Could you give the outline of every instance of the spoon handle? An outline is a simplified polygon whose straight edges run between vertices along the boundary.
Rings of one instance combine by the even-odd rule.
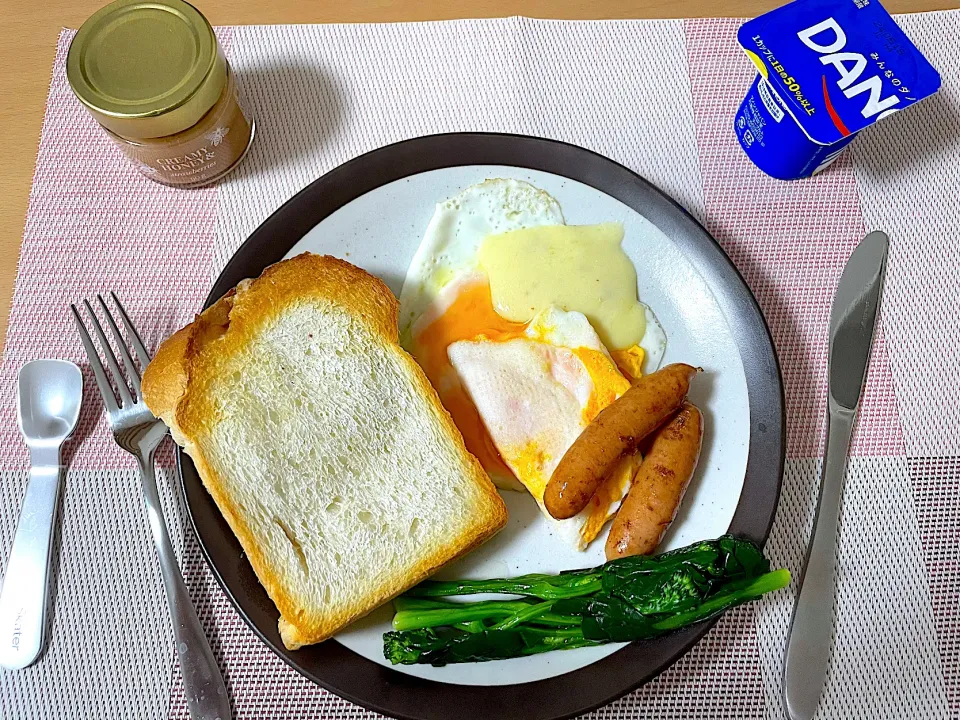
[[[0,665],[11,670],[24,668],[34,662],[41,653],[47,632],[48,593],[54,529],[61,484],[62,466],[32,466],[11,551],[0,591]]]

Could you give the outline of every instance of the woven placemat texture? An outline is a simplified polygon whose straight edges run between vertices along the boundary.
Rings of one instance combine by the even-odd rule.
[[[836,164],[813,180],[785,184],[763,176],[741,153],[731,128],[732,117],[754,71],[734,42],[738,20],[560,22],[522,18],[413,24],[237,27],[217,29],[258,123],[258,135],[243,166],[215,187],[192,192],[167,189],[138,176],[73,99],[63,69],[72,31],[62,32],[53,71],[0,379],[0,557],[10,551],[28,459],[15,427],[13,381],[20,364],[42,355],[83,360],[65,304],[110,289],[119,293],[151,346],[192,317],[219,271],[243,240],[278,206],[318,176],[357,155],[393,141],[436,132],[478,130],[523,133],[568,141],[602,153],[642,174],[676,199],[714,234],[754,290],[770,325],[782,364],[788,412],[788,456],[781,504],[768,548],[774,562],[798,571],[812,519],[824,436],[827,330],[831,297],[844,262],[866,230],[885,229],[893,242],[881,324],[849,467],[842,521],[835,649],[819,718],[943,718],[960,716],[960,545],[957,541],[960,492],[960,226],[955,197],[960,181],[960,10],[897,18],[944,77],[940,94],[866,132]],[[0,672],[0,717],[22,719],[188,718],[136,472],[109,437],[91,381],[66,485],[52,644],[42,662],[20,673]],[[638,691],[588,716],[613,720],[644,718],[782,719],[781,660],[792,600],[791,590],[730,613],[680,662]],[[256,639],[215,584],[187,527],[168,448],[161,461],[163,498],[188,585],[224,670],[238,718],[358,718],[375,716],[303,680]]]

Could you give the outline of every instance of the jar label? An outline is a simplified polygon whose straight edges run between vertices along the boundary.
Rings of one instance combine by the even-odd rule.
[[[199,186],[215,180],[231,169],[244,154],[251,140],[252,124],[245,108],[241,105],[235,82],[230,75],[228,86],[220,100],[195,126],[173,136],[155,139],[133,140],[111,134],[112,139],[135,163],[141,173],[158,182],[176,186]]]

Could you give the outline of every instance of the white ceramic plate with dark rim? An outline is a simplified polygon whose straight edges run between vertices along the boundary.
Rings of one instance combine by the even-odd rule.
[[[419,138],[382,148],[348,162],[313,183],[278,210],[239,249],[214,286],[208,305],[243,278],[256,276],[270,263],[307,251],[338,256],[379,275],[398,296],[409,264],[437,204],[476,182],[501,177],[528,181],[558,199],[568,225],[620,221],[625,229],[623,248],[636,265],[639,298],[651,307],[668,334],[664,363],[687,362],[707,370],[694,381],[690,397],[705,413],[704,447],[696,476],[661,550],[730,532],[764,543],[779,496],[784,450],[782,383],[771,339],[756,302],[732,264],[709,234],[677,205],[630,170],[589,151],[554,141],[511,135],[460,133]],[[557,718],[574,716],[623,695],[665,669],[703,636],[709,622],[656,640],[555,652],[519,659],[445,666],[391,666],[382,656],[382,633],[390,628],[391,606],[384,606],[327,642],[296,651],[285,650],[277,632],[277,610],[257,580],[238,543],[199,480],[190,459],[181,453],[179,461],[188,508],[203,551],[220,583],[246,621],[271,648],[301,673],[349,700],[385,714],[420,720],[449,717],[455,707],[458,718]],[[503,492],[511,516],[507,527],[491,541],[442,571],[438,577],[497,577],[596,566],[603,562],[603,534],[583,553],[551,536],[551,527],[527,494]]]

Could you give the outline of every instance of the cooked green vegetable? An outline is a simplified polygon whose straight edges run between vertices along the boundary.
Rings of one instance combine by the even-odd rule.
[[[565,572],[558,575],[533,574],[506,579],[442,581],[425,581],[408,591],[405,596],[422,598],[495,593],[520,595],[545,599],[559,599],[592,594],[601,589],[601,580],[595,568]]]
[[[431,664],[439,666],[451,663],[474,662],[520,657],[560,649],[567,649],[602,644],[603,641],[587,640],[579,629],[524,627],[505,630],[486,630],[480,633],[463,632],[449,628],[416,630],[403,632],[389,632],[384,634],[384,656],[394,664]]]
[[[621,558],[596,568],[551,575],[534,574],[510,579],[423,582],[395,601],[394,631],[384,634],[384,656],[395,664],[425,663],[439,665],[519,657],[552,650],[650,638],[714,617],[727,609],[788,585],[791,576],[786,569],[770,572],[769,563],[751,542],[727,535],[715,540],[701,542],[659,555]],[[439,597],[485,593],[520,595],[523,599],[462,602],[429,599]]]
[[[531,617],[530,621],[540,625],[562,626],[579,623],[582,618],[562,616],[547,612],[551,602],[533,604],[525,600],[511,601],[487,601],[471,603],[454,603],[442,601],[423,600],[401,596],[395,600],[396,613],[393,620],[394,630],[410,630],[470,623],[486,620],[505,620],[534,608],[534,613],[540,617]]]

